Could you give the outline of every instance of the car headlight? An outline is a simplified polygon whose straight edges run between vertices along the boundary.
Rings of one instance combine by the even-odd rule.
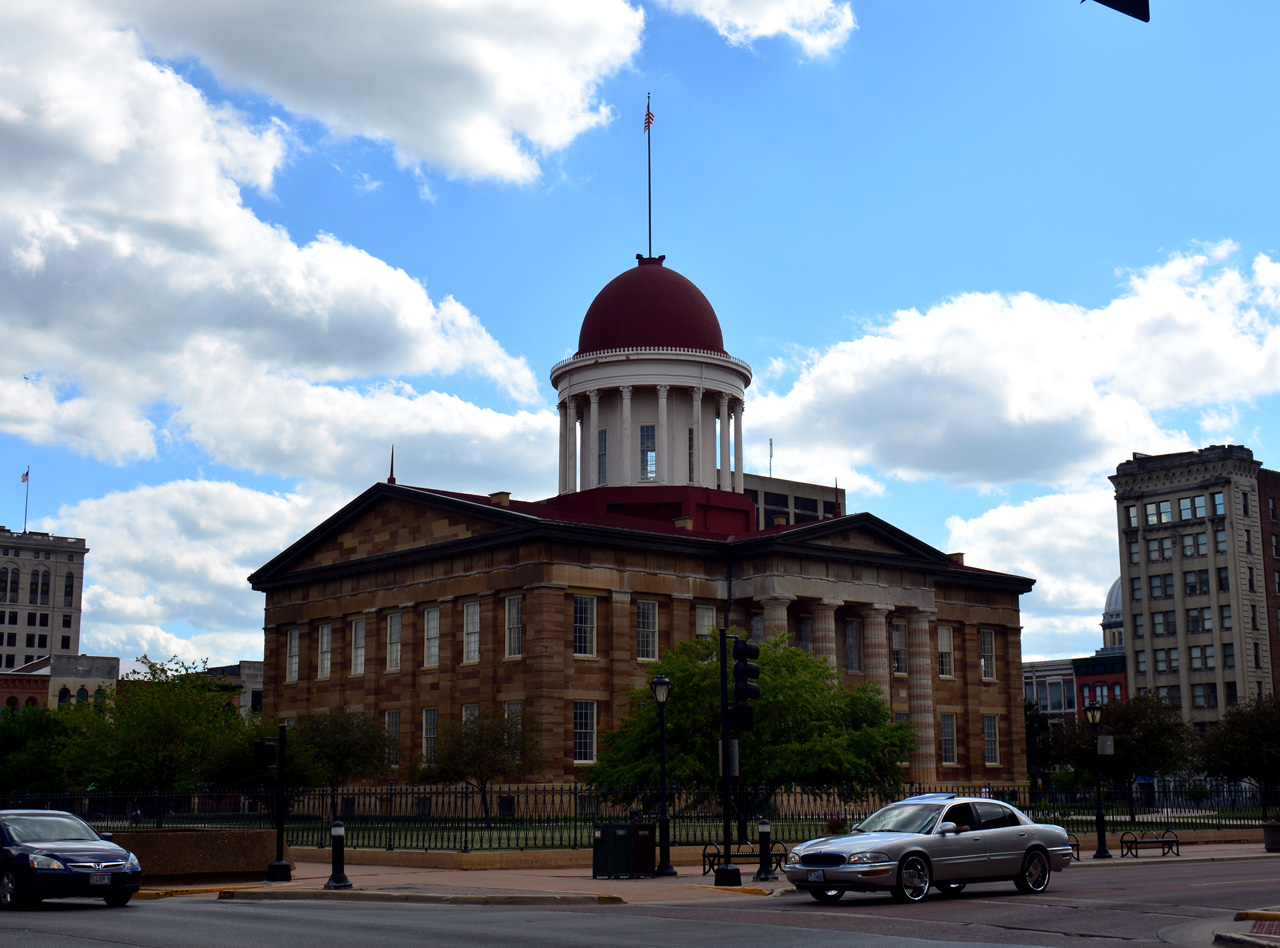
[[[868,864],[889,862],[890,858],[886,853],[880,852],[861,852],[852,854],[848,857],[847,862],[850,864]]]
[[[130,852],[125,865],[125,870],[139,869],[140,865],[136,855]]]
[[[28,857],[32,868],[39,869],[63,870],[66,868],[63,863],[54,857],[42,854],[34,854]]]
[[[800,851],[797,849],[792,849],[787,856],[787,863],[790,864],[798,863],[800,859]]]

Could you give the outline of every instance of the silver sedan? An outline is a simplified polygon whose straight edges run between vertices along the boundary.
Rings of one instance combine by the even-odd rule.
[[[878,810],[847,834],[816,838],[791,849],[785,870],[788,880],[820,902],[835,902],[847,892],[889,891],[899,901],[923,900],[931,885],[945,894],[957,894],[970,882],[1011,881],[1025,894],[1045,891],[1052,872],[1067,868],[1072,852],[1065,829],[1055,825],[1037,824],[1013,806],[991,799],[944,794],[929,794],[906,799]]]

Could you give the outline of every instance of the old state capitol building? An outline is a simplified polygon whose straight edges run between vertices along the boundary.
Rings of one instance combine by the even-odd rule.
[[[620,722],[629,692],[649,678],[649,665],[675,643],[731,623],[758,638],[777,634],[829,661],[847,686],[874,681],[919,737],[906,774],[909,781],[981,784],[1022,780],[1026,775],[1018,596],[1031,590],[1032,579],[974,568],[867,513],[843,514],[841,495],[826,488],[743,474],[743,402],[751,367],[726,352],[717,315],[697,286],[656,258],[637,257],[639,263],[604,286],[585,314],[575,355],[551,368],[560,414],[558,494],[541,501],[520,501],[503,492],[482,496],[386,482],[376,483],[250,576],[252,587],[265,593],[264,712],[286,721],[302,714],[344,707],[374,715],[399,737],[400,762],[433,755],[440,727],[484,707],[521,708],[537,717],[549,765],[544,780],[570,779],[595,760],[601,735]]]

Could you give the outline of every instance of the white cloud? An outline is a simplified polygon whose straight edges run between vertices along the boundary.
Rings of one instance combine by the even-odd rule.
[[[639,49],[644,13],[623,0],[493,0],[394,2],[390,0],[227,0],[174,3],[167,0],[94,0],[100,7],[132,25],[165,57],[196,56],[225,83],[264,92],[295,114],[316,117],[339,135],[355,135],[392,142],[402,166],[425,161],[455,176],[528,182],[539,174],[538,155],[567,147],[579,134],[610,121],[612,110],[598,98],[598,83],[629,64]]]
[[[0,44],[0,148],[0,317],[7,329],[0,355],[0,428],[36,443],[58,443],[116,463],[154,456],[157,422],[172,406],[192,428],[201,425],[197,406],[178,402],[182,392],[198,388],[204,372],[232,365],[239,371],[223,383],[248,388],[272,372],[317,385],[388,376],[407,378],[465,372],[485,377],[515,400],[537,401],[537,381],[524,360],[510,357],[465,307],[450,297],[435,304],[421,283],[360,250],[323,234],[303,246],[257,218],[241,203],[241,185],[267,190],[285,154],[284,133],[276,123],[255,127],[229,108],[212,106],[176,73],[144,59],[137,37],[73,0],[9,4]],[[221,423],[222,408],[208,403],[210,427]]]
[[[784,455],[783,464],[815,479],[828,480],[833,470],[873,470],[906,480],[933,477],[976,486],[1027,481],[1060,486],[1083,484],[1135,450],[1156,454],[1194,446],[1184,431],[1166,429],[1159,414],[1172,409],[1220,405],[1280,391],[1280,323],[1275,312],[1258,309],[1272,291],[1270,258],[1258,257],[1252,279],[1227,263],[1217,246],[1205,253],[1177,256],[1131,275],[1125,293],[1098,310],[1041,299],[1030,294],[962,294],[925,311],[899,311],[882,327],[798,361],[799,378],[787,392],[759,392],[750,404],[753,430],[806,431],[808,459],[801,465]]]
[[[827,0],[660,0],[664,5],[679,12],[696,15],[709,21],[720,34],[734,44],[748,45],[759,39],[784,36],[794,41],[811,57],[825,56],[844,44],[858,25],[849,4]]]

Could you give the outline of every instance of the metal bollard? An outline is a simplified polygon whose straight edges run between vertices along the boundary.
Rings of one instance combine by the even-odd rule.
[[[353,885],[345,875],[345,824],[340,821],[335,821],[331,827],[332,849],[332,864],[331,875],[324,885],[324,889],[328,890],[353,888]]]
[[[771,823],[766,819],[760,819],[758,823],[759,847],[760,862],[758,870],[753,877],[754,881],[776,881],[777,875],[772,871],[771,844]]]

